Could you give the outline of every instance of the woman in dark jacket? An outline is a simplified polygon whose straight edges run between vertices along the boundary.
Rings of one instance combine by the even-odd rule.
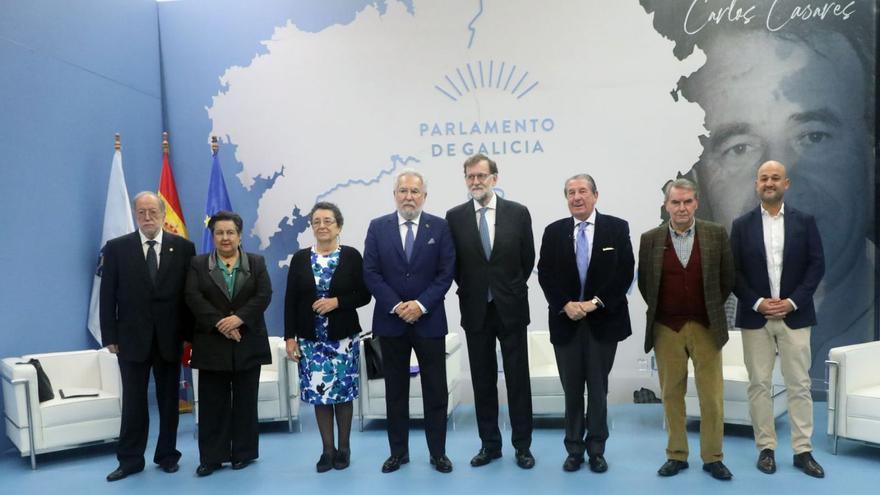
[[[215,250],[209,254],[199,255],[192,259],[186,285],[186,300],[196,320],[192,351],[191,366],[199,370],[199,440],[200,464],[196,472],[200,476],[210,475],[225,462],[231,462],[232,469],[242,469],[258,457],[258,428],[257,401],[261,365],[270,363],[271,359],[264,313],[271,299],[271,285],[263,257],[241,251],[240,244],[243,225],[240,215],[222,210],[210,218],[208,226],[212,233]]]
[[[319,202],[310,211],[310,221],[316,240],[316,245],[296,252],[290,262],[285,300],[285,336],[288,356],[299,363],[301,399],[314,405],[316,418],[322,438],[323,450],[316,467],[318,472],[347,468],[350,461],[350,435],[353,412],[353,401],[358,397],[359,341],[358,336],[361,330],[356,309],[367,304],[372,299],[363,281],[362,256],[355,248],[339,245],[339,236],[343,223],[343,217],[338,207],[331,203]],[[338,449],[334,443],[334,415],[339,435]]]

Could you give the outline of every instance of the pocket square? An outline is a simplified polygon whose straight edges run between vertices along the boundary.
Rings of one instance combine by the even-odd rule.
[[[436,242],[434,238],[430,238],[428,242],[427,243],[428,245],[435,244]]]
[[[606,247],[602,248],[602,251],[612,251],[616,248],[612,247]]]

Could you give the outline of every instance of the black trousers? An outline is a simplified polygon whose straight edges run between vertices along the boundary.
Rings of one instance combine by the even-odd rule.
[[[143,362],[133,362],[118,358],[122,387],[122,415],[119,441],[117,445],[117,456],[121,469],[128,471],[136,471],[142,469],[145,463],[144,457],[149,431],[148,390],[150,370],[153,372],[159,417],[159,435],[153,458],[154,463],[162,465],[176,463],[182,455],[176,448],[177,432],[179,417],[179,391],[180,361],[168,362],[161,357],[157,344],[154,339],[150,360]]]
[[[607,420],[607,406],[608,376],[612,368],[617,348],[617,342],[604,342],[596,339],[587,322],[585,318],[579,322],[571,340],[563,345],[554,345],[554,349],[559,373],[565,396],[565,438],[564,442],[567,452],[572,455],[583,456],[585,451],[589,456],[604,455],[606,441],[609,435]],[[586,415],[584,413],[584,385],[588,393]]]
[[[259,436],[257,408],[260,366],[244,370],[226,371],[199,370],[199,420],[198,433],[200,460],[203,464],[254,460],[258,458],[258,446]]]
[[[380,338],[386,394],[387,426],[391,455],[402,455],[408,452],[409,416],[409,388],[410,380],[409,367],[411,351],[415,351],[419,364],[424,412],[424,424],[427,443],[430,455],[435,456],[445,455],[445,446],[447,423],[448,394],[446,368],[445,338],[421,338],[409,333],[402,336]]]
[[[500,343],[507,393],[509,414],[512,432],[511,442],[516,449],[530,449],[533,424],[526,327],[505,328],[498,314],[495,304],[489,302],[483,328],[478,331],[467,331],[466,335],[478,430],[483,448],[499,452],[502,446],[501,434],[498,423],[499,409],[497,385],[498,365],[496,355],[496,338]]]

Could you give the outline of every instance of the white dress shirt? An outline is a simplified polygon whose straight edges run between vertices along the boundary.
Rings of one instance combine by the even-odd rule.
[[[397,214],[399,226],[399,230],[401,241],[401,245],[404,246],[404,253],[405,251],[405,241],[407,230],[406,222],[408,221],[413,222],[412,229],[414,240],[417,239],[419,222],[420,222],[421,212],[412,220],[407,220],[398,212]],[[427,310],[422,303],[417,300],[416,301],[423,313],[427,313]],[[401,301],[392,307],[390,313],[394,313],[396,309],[403,301]]]
[[[784,245],[785,240],[784,221],[784,203],[777,215],[773,216],[761,204],[761,214],[765,255],[771,294],[771,298],[780,298],[780,292]],[[760,296],[752,309],[757,311],[764,298]],[[797,305],[791,299],[787,299],[796,311]]]

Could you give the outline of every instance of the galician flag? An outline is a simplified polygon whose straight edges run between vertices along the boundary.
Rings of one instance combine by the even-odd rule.
[[[183,215],[170,162],[167,146],[163,153],[163,161],[158,192],[161,199],[165,204],[166,210],[166,214],[164,228],[167,231],[185,238],[189,238]]]
[[[213,151],[213,161],[208,190],[206,205],[206,214],[204,222],[205,226],[202,241],[202,253],[209,253],[214,250],[214,246],[212,234],[208,227],[208,222],[215,213],[222,210],[231,211],[232,209],[219,161],[215,142],[215,147]]]
[[[117,148],[113,157],[107,193],[99,255],[96,272],[94,277],[89,310],[88,328],[92,335],[99,345],[102,345],[100,322],[100,290],[103,261],[103,249],[108,240],[133,232],[134,226],[131,208],[123,171],[121,153],[117,140]]]

